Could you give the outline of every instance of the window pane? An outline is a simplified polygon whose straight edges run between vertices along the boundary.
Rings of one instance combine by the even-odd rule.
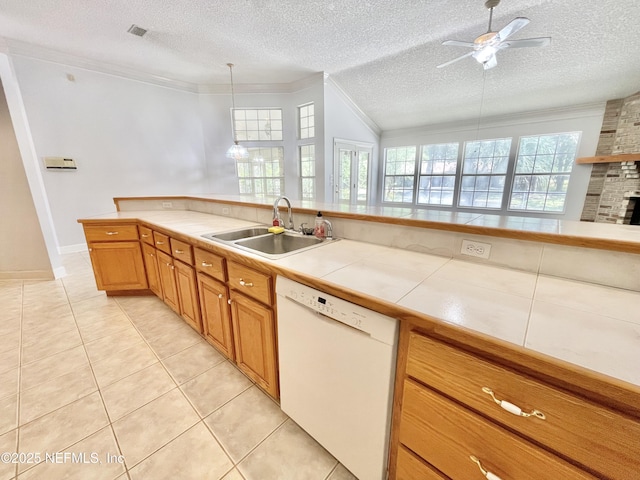
[[[250,158],[241,160],[237,162],[237,171],[240,194],[253,195],[257,196],[266,195],[278,195],[283,191],[284,181],[284,167],[283,163],[284,153],[283,147],[278,147],[264,148],[261,147],[257,148],[248,148]]]
[[[536,173],[530,176],[515,175],[512,190],[512,198],[510,204],[510,209],[517,210],[563,212],[569,180],[578,147],[579,132],[570,133],[541,135],[521,138],[516,163],[516,173]]]
[[[403,147],[385,148],[384,183],[383,202],[390,202],[413,203],[413,198],[414,183],[416,168],[416,156],[417,150],[415,146],[407,146]],[[359,179],[358,185],[364,186],[364,179]]]

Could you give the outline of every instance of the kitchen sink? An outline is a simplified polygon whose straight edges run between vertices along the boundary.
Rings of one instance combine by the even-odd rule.
[[[209,234],[203,235],[203,237],[212,239],[216,239],[224,241],[231,241],[253,237],[261,235],[264,235],[268,233],[268,227],[255,227],[253,228],[244,229],[218,234]]]
[[[259,236],[238,241],[236,245],[246,248],[256,250],[260,252],[272,255],[279,255],[299,250],[305,248],[317,245],[322,244],[324,240],[311,236],[305,236],[297,234],[291,234],[283,233],[283,234]]]
[[[280,234],[273,234],[268,232],[268,227],[254,227],[216,234],[206,234],[201,237],[243,250],[272,259],[278,259],[298,252],[317,247],[337,240],[335,239],[320,239],[316,237],[302,234],[291,231],[286,231]]]

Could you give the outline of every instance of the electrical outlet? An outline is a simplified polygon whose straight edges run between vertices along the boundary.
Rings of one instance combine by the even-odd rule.
[[[224,215],[228,215],[226,216],[230,215],[230,209],[227,207],[223,207],[222,210],[222,214]]]
[[[462,243],[461,254],[481,258],[488,259],[490,255],[491,244],[484,243],[466,240],[463,240]]]
[[[162,202],[162,207],[164,208],[168,208],[166,209],[172,208],[172,202]]]

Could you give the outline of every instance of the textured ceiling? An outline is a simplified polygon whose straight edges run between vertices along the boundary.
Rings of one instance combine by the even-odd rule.
[[[179,0],[0,0],[0,33],[8,45],[24,43],[160,77],[204,86],[228,83],[227,62],[235,63],[234,78],[238,84],[291,83],[321,71],[329,74],[373,121],[384,130],[473,119],[482,111],[483,117],[590,103],[623,97],[640,90],[640,6],[638,0],[504,0],[494,11],[494,31],[518,16],[530,17],[531,23],[512,38],[552,36],[552,44],[544,48],[499,51],[497,67],[486,72],[470,57],[441,70],[434,67],[466,52],[463,48],[440,45],[446,38],[470,41],[487,30],[488,14],[483,0]],[[150,30],[142,39],[126,32],[133,23]]]

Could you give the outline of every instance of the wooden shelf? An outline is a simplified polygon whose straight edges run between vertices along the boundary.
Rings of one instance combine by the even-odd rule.
[[[581,157],[576,160],[576,164],[583,164],[606,163],[628,162],[631,161],[640,161],[640,152],[635,154],[622,154],[606,156]]]

